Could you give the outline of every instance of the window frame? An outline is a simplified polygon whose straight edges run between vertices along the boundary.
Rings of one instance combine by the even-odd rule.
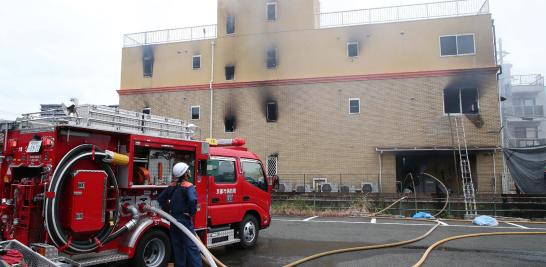
[[[200,118],[200,105],[194,105],[190,107],[190,119],[193,120],[200,120],[201,116]],[[198,109],[197,116],[198,114],[197,119],[195,119],[193,117],[193,109],[196,108]]]
[[[227,157],[216,156],[212,156],[211,155],[210,160],[224,161],[228,161],[233,162],[234,169],[234,173],[235,179],[233,182],[222,182],[218,183],[214,177],[213,181],[214,179],[214,184],[219,184],[223,185],[228,184],[237,184],[238,180],[237,162],[235,158]],[[208,173],[208,168],[207,171]]]
[[[227,15],[226,18],[226,35],[235,35],[236,31],[236,17],[233,15]],[[229,18],[234,18],[232,19],[233,21],[233,32],[228,32],[229,20]]]
[[[277,122],[278,120],[278,102],[276,101],[268,101],[266,104],[266,120],[268,123],[271,122]],[[275,118],[274,120],[270,118],[269,110],[269,106],[274,104],[275,106],[275,115],[274,113]]]
[[[261,161],[260,160],[245,158],[240,158],[240,173],[242,174],[244,181],[257,188],[258,189],[268,192],[268,179],[269,181],[267,174],[264,169],[264,167]],[[247,181],[245,176],[245,172],[244,165],[245,162],[258,164],[260,167],[261,172],[264,179],[264,188],[262,188]]]
[[[479,92],[478,88],[454,88],[458,90],[459,102],[459,113],[446,113],[445,102],[445,91],[447,88],[442,91],[442,96],[443,112],[444,116],[449,116],[449,115],[453,116],[470,115],[476,115],[480,114],[481,109],[480,106],[480,99]],[[462,93],[461,95],[462,90],[469,90],[471,89],[476,90],[476,102],[478,110],[478,112],[476,113],[463,113],[462,97]]]
[[[228,134],[232,134],[235,133],[236,127],[232,127],[233,129],[233,131],[227,131],[226,125],[226,121],[224,117],[224,126],[223,130],[224,128],[224,133]]]
[[[225,64],[224,71],[224,77],[226,81],[235,81],[236,69],[236,65],[234,64],[227,64],[226,66]],[[228,67],[232,67],[233,69],[232,79],[227,79],[227,69]]]
[[[277,21],[278,17],[278,6],[276,1],[270,1],[266,3],[266,21],[272,22]],[[274,19],[271,19],[270,20],[268,10],[269,12],[269,6],[274,6]]]
[[[346,47],[346,54],[348,58],[358,58],[359,56],[359,42],[357,41],[349,41],[351,42],[347,42]],[[349,53],[349,46],[352,45],[356,45],[356,54],[355,56],[351,56]]]
[[[192,58],[192,70],[197,70],[201,69],[201,54],[197,54],[199,55],[193,55]],[[195,68],[194,62],[195,58],[199,58],[199,67]]]
[[[459,34],[441,35],[440,35],[438,39],[439,45],[439,49],[440,57],[449,57],[468,56],[472,56],[476,55],[477,51],[476,46],[476,42],[475,33],[463,33]],[[474,52],[472,53],[459,54],[459,50],[458,39],[459,36],[468,36],[466,35],[471,35],[473,39],[473,47]],[[442,37],[455,37],[455,41],[456,54],[454,55],[443,55],[442,52]]]
[[[266,68],[269,69],[277,69],[278,67],[278,48],[276,47],[271,47],[266,50]],[[275,62],[274,66],[269,66],[269,53],[270,51],[274,51],[275,55],[274,59],[275,61]]]
[[[361,113],[361,103],[360,98],[349,98],[348,101],[348,114],[351,115],[357,115]],[[351,101],[358,101],[358,112],[351,112]]]

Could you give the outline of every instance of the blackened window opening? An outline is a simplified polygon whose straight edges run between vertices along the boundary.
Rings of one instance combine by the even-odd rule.
[[[276,122],[278,118],[278,113],[277,102],[273,101],[267,103],[266,114],[267,119],[266,117],[267,122]]]
[[[199,55],[195,55],[194,57],[193,55],[192,62],[192,68],[195,69],[200,69],[201,63],[201,56]]]
[[[444,90],[444,112],[447,114],[479,114],[478,90],[475,88],[465,88],[461,89],[455,88],[449,88]]]
[[[233,16],[227,16],[226,21],[226,32],[227,34],[231,34],[235,33],[235,17]]]
[[[225,67],[225,76],[226,80],[234,80],[235,70],[235,66],[233,65],[229,65]]]
[[[276,3],[272,2],[273,3],[267,3],[267,20],[269,21],[273,21],[277,19],[276,12]]]
[[[225,127],[225,131],[226,133],[230,133],[235,131],[236,123],[236,121],[234,117],[226,117],[224,120]]]
[[[347,45],[347,53],[348,57],[357,57],[358,55],[358,42],[349,42]]]
[[[145,45],[147,46],[143,46],[142,54],[143,70],[143,76],[146,77],[152,77],[153,73],[154,55],[153,51],[153,47],[150,45]]]
[[[267,68],[276,68],[277,66],[277,49],[275,48],[269,48],[267,52]]]

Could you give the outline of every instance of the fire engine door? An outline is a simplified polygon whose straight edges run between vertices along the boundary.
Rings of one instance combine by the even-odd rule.
[[[242,193],[243,203],[252,203],[257,205],[263,209],[263,211],[268,212],[270,205],[270,196],[268,190],[268,182],[266,177],[264,173],[264,169],[260,161],[252,159],[241,159],[241,163],[242,173],[244,177],[244,181],[242,183],[243,192]]]
[[[240,221],[241,216],[241,209],[236,208],[238,203],[239,205],[242,201],[240,191],[241,182],[237,178],[236,158],[222,157],[212,157],[207,163],[207,171],[211,180],[210,182],[209,215],[211,218],[213,226],[214,225],[233,223]]]

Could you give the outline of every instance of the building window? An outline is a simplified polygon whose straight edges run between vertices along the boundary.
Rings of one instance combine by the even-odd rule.
[[[236,122],[235,117],[231,116],[224,118],[224,122],[225,130],[226,133],[233,133],[235,129],[236,125]]]
[[[441,56],[450,56],[467,55],[471,55],[475,54],[474,34],[460,34],[462,35],[457,35],[441,36],[440,39]]]
[[[191,106],[191,119],[194,120],[199,120],[200,118],[200,106]]]
[[[347,56],[350,57],[357,57],[358,55],[358,51],[359,45],[358,47],[358,42],[348,42],[347,45]]]
[[[266,4],[266,8],[267,18],[268,21],[275,21],[277,18],[277,3],[275,2],[270,2]]]
[[[231,34],[235,33],[235,16],[229,15],[228,15],[226,19],[226,32],[227,34]]]
[[[276,122],[277,120],[278,115],[277,102],[273,101],[267,103],[266,114],[266,115],[267,122]]]
[[[145,45],[147,46],[143,46],[142,54],[143,70],[143,75],[145,78],[149,78],[153,76],[153,71],[154,57],[153,46],[149,45]]]
[[[449,114],[478,114],[479,112],[478,90],[475,88],[471,88],[457,89],[449,88],[444,90],[444,113]]]
[[[143,108],[142,111],[143,115],[144,114],[150,115],[151,113],[151,108],[147,107],[148,108]]]
[[[349,98],[349,114],[359,114],[360,112],[360,99],[358,98]]]
[[[192,58],[192,68],[195,69],[193,70],[200,69],[201,65],[201,55],[194,55]]]
[[[267,173],[269,177],[273,176],[278,174],[278,156],[274,155],[267,157]]]
[[[275,48],[271,48],[267,50],[267,58],[266,62],[267,68],[272,69],[277,67],[277,49]]]
[[[227,65],[225,68],[225,76],[226,80],[234,80],[235,76],[235,66],[233,65]]]

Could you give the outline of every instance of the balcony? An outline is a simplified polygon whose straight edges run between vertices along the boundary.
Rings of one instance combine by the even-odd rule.
[[[544,110],[542,105],[537,105],[533,106],[517,106],[505,107],[505,111],[504,113],[506,116],[524,118],[544,118]]]
[[[449,1],[419,4],[395,6],[391,7],[365,9],[323,13],[319,13],[320,27],[323,28],[338,27],[345,26],[406,21],[433,19],[438,18],[464,16],[485,14],[489,14],[489,0],[456,0],[454,1]]]
[[[531,74],[529,75],[513,75],[511,78],[511,85],[514,86],[537,86],[544,87],[544,77],[540,74]]]
[[[509,139],[509,143],[510,147],[532,147],[546,145],[546,138],[511,138],[513,139]]]
[[[125,34],[124,37],[124,47],[130,47],[154,44],[177,42],[193,41],[197,40],[214,39],[217,35],[217,24],[212,24],[210,25],[206,25],[190,27],[161,30],[144,32]]]

